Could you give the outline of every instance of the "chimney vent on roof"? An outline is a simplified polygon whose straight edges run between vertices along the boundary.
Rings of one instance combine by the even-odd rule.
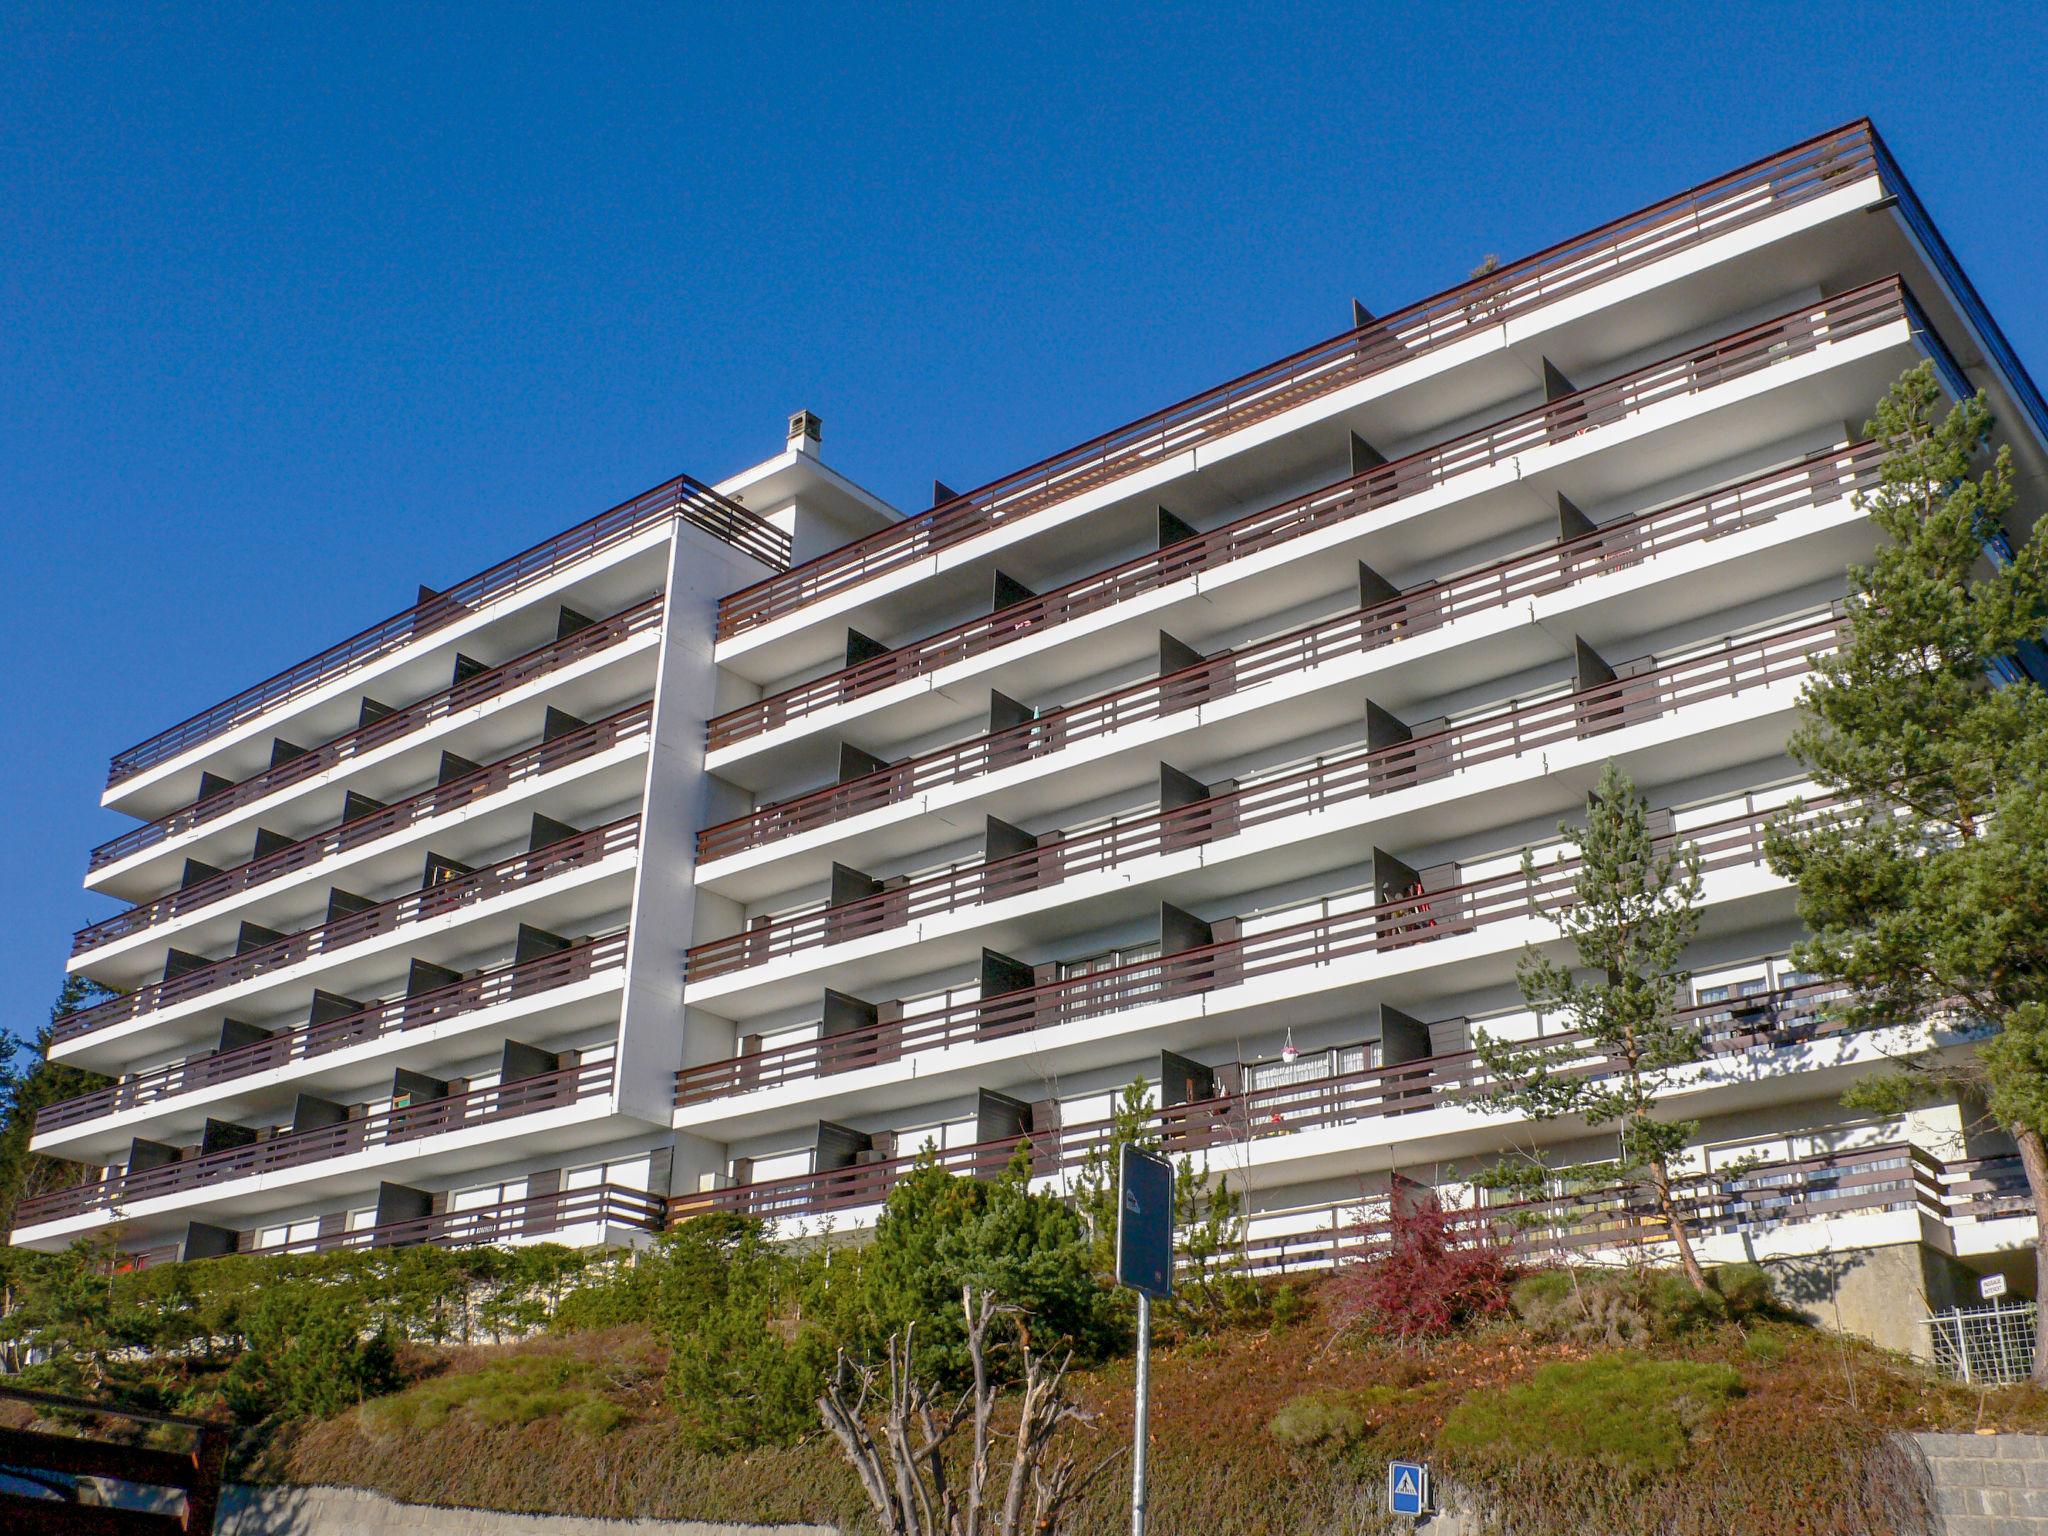
[[[790,450],[814,456],[819,456],[822,434],[822,421],[808,410],[801,410],[789,416],[787,444]]]

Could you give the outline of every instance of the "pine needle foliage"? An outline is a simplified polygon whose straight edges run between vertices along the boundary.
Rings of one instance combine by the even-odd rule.
[[[1870,565],[1852,568],[1847,637],[1835,653],[1817,658],[1803,700],[1808,719],[1790,746],[1832,803],[1793,809],[1773,827],[1766,849],[1773,869],[1797,883],[1799,913],[1812,937],[1793,951],[1799,965],[1849,989],[1837,1012],[1852,1029],[1920,1023],[1986,1031],[1972,1051],[1928,1050],[1858,1088],[1854,1103],[1897,1111],[1919,1098],[1958,1092],[1981,1103],[2018,1144],[2036,1209],[2038,1278],[2048,1282],[2048,1230],[2048,973],[2048,695],[2014,663],[2018,656],[2038,657],[2048,618],[2048,519],[2012,543],[2019,503],[2008,449],[1984,461],[1993,419],[1981,394],[1936,415],[1943,395],[1929,364],[1895,382],[1866,431],[1885,446],[1879,482],[1861,503],[1885,541]],[[2048,1380],[2048,1347],[2037,1351],[2038,1379]]]
[[[1570,964],[1529,946],[1517,970],[1522,997],[1541,1017],[1564,1021],[1568,1040],[1512,1041],[1476,1031],[1476,1052],[1495,1084],[1486,1102],[1541,1122],[1576,1116],[1592,1131],[1613,1126],[1619,1139],[1616,1159],[1553,1169],[1530,1162],[1505,1162],[1483,1175],[1481,1183],[1521,1194],[1544,1194],[1553,1181],[1573,1190],[1638,1178],[1649,1183],[1687,1279],[1700,1291],[1707,1285],[1672,1190],[1672,1171],[1699,1125],[1661,1114],[1665,1070],[1698,1061],[1706,1051],[1701,1029],[1680,1015],[1678,1003],[1690,979],[1680,965],[1697,927],[1702,875],[1696,846],[1673,842],[1661,848],[1649,825],[1648,805],[1627,773],[1611,762],[1602,770],[1583,829],[1560,823],[1559,831],[1578,863],[1571,899],[1545,913],[1573,954]],[[1522,868],[1533,886],[1539,873],[1534,851],[1526,851]],[[1600,1070],[1587,1071],[1589,1051]]]

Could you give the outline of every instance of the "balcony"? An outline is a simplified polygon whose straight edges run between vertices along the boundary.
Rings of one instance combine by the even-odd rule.
[[[1766,1163],[1736,1175],[1694,1175],[1674,1180],[1674,1191],[1707,1263],[1717,1263],[1859,1245],[1831,1224],[1839,1217],[1909,1217],[1905,1230],[1873,1233],[1873,1246],[1921,1239],[1953,1220],[1956,1214],[1943,1189],[1944,1164],[1907,1141]],[[1652,1191],[1643,1185],[1617,1184],[1553,1197],[1452,1212],[1453,1222],[1473,1241],[1500,1241],[1518,1253],[1546,1257],[1668,1249],[1671,1239]],[[1366,1206],[1385,1207],[1384,1195],[1288,1213],[1270,1225],[1289,1229],[1251,1233],[1243,1247],[1247,1268],[1266,1273],[1320,1268],[1371,1253],[1391,1231],[1385,1216],[1367,1213]],[[1816,1233],[1799,1229],[1829,1223]]]
[[[1265,825],[1318,815],[1336,806],[1445,779],[1484,764],[1616,732],[1710,701],[1750,694],[1808,673],[1811,657],[1838,645],[1843,621],[1833,612],[1828,617],[1764,635],[1732,640],[1715,650],[1574,692],[1485,715],[1422,736],[1320,757],[1307,767],[1266,777],[1193,802],[1117,819],[1077,833],[1046,833],[1022,853],[949,867],[844,903],[759,922],[738,934],[694,946],[687,954],[686,978],[698,1003],[706,997],[703,984],[790,957],[916,927],[920,945],[936,936],[923,925],[961,912],[1062,885],[1072,879],[1219,842]],[[1326,830],[1320,822],[1304,822],[1293,841]]]
[[[608,1059],[426,1102],[386,1110],[312,1130],[282,1134],[235,1147],[24,1199],[15,1213],[17,1239],[30,1227],[82,1216],[123,1213],[134,1205],[404,1144],[425,1141],[459,1131],[492,1126],[608,1096],[613,1085],[613,1062]]]
[[[469,808],[523,784],[589,760],[622,745],[646,740],[654,709],[650,701],[540,743],[483,768],[229,870],[181,888],[153,902],[140,905],[76,932],[71,950],[75,960],[105,946],[194,914],[455,812]]]
[[[1444,628],[1464,617],[1551,595],[1581,583],[1635,568],[1662,554],[1757,528],[1799,511],[1846,500],[1873,487],[1882,449],[1868,441],[1810,456],[1796,465],[1607,525],[1596,530],[1447,579],[1420,584],[1385,601],[1205,659],[1204,663],[1043,714],[1023,725],[915,759],[834,789],[842,792],[879,778],[891,781],[893,799],[998,770],[1026,758],[1245,691],[1273,679]],[[954,657],[926,665],[932,647],[944,653],[963,632],[989,637],[1007,626],[1008,612],[731,712],[710,721],[708,743],[713,754],[828,708],[862,699],[948,664]],[[1027,620],[1013,626],[1019,635],[1034,627]]]
[[[298,1254],[426,1244],[442,1247],[502,1245],[543,1238],[558,1240],[561,1233],[589,1228],[655,1233],[662,1229],[665,1205],[659,1196],[610,1185],[527,1197],[486,1206],[262,1246],[250,1246],[236,1251],[257,1255]]]
[[[58,1021],[51,1032],[52,1047],[61,1047],[170,1007],[459,912],[508,894],[535,890],[560,877],[595,866],[638,845],[640,819],[636,814],[473,872],[337,918],[307,930],[136,989]]]
[[[954,1002],[910,1018],[897,1018],[685,1068],[677,1074],[677,1106],[683,1109],[869,1069],[887,1069],[892,1082],[932,1076],[944,1068],[936,1054],[1010,1040],[1028,1052],[1086,1041],[1114,1045],[1116,1035],[1097,1026],[1046,1040],[1045,1032],[1152,1005],[1186,1002],[1203,1015],[1227,1016],[1231,1009],[1345,985],[1333,972],[1353,973],[1356,962],[1406,954],[1410,963],[1430,964],[1429,947],[1498,928],[1520,936],[1531,918],[1572,901],[1578,863],[1561,855],[1531,878],[1519,870],[1387,900],[1074,977]],[[1764,833],[1779,811],[1755,808],[1658,839],[1660,849],[1685,841],[1698,847],[1703,873],[1762,866]],[[725,1120],[737,1109],[720,1106],[700,1118]]]
[[[1096,489],[1110,487],[1307,404],[1509,324],[1844,187],[1877,175],[1876,137],[1866,121],[1836,131],[1386,317],[1049,459],[727,597],[720,606],[717,636],[721,642],[735,641],[843,592],[930,561],[995,530],[1011,528]]]
[[[507,601],[566,570],[677,519],[695,525],[777,571],[787,568],[790,552],[789,535],[688,476],[681,476],[486,570],[325,651],[115,755],[107,779],[109,788],[439,631]]]
[[[516,1000],[547,1000],[570,986],[623,971],[628,936],[624,931],[583,941],[561,951],[518,964],[488,969],[458,982],[273,1035],[234,1049],[212,1053],[130,1075],[106,1089],[43,1107],[36,1114],[32,1145],[45,1151],[44,1139],[59,1132],[154,1106],[171,1104],[215,1087],[294,1068],[317,1067],[340,1054],[448,1024]]]
[[[1468,1051],[1271,1087],[1257,1088],[1152,1110],[1145,1120],[1168,1157],[1198,1156],[1225,1146],[1246,1147],[1290,1135],[1453,1106],[1476,1107],[1493,1083],[1474,1052]],[[897,1182],[920,1162],[923,1152],[752,1183],[670,1200],[671,1219],[715,1209],[771,1220],[814,1218],[880,1204]],[[1842,992],[1829,984],[1815,983],[1740,1000],[1691,1006],[1678,1012],[1680,1021],[1697,1023],[1705,1035],[1710,1058],[1744,1055],[1811,1043],[1838,1034],[1842,1026],[1825,1016],[1824,1005]],[[994,1177],[1027,1142],[1034,1178],[1072,1172],[1110,1146],[1114,1123],[1105,1119],[931,1153],[942,1167],[970,1177]],[[1588,1051],[1581,1071],[1601,1076],[1600,1063]],[[1546,1036],[1545,1045],[1570,1046],[1573,1036]]]
[[[415,704],[376,719],[167,816],[132,829],[93,850],[87,882],[100,871],[286,789],[336,769],[362,761],[428,729],[642,637],[653,638],[662,623],[665,598],[659,595],[487,671],[481,672]]]

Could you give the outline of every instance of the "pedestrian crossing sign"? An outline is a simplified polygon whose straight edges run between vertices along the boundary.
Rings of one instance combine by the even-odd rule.
[[[1429,1509],[1429,1471],[1426,1464],[1395,1461],[1389,1463],[1388,1482],[1389,1512],[1398,1515],[1423,1516]]]

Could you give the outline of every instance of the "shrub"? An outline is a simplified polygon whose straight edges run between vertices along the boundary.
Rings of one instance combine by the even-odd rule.
[[[361,1417],[368,1428],[377,1433],[415,1433],[439,1428],[455,1415],[464,1415],[481,1425],[499,1428],[529,1425],[545,1419],[557,1419],[578,1433],[594,1436],[608,1433],[631,1420],[631,1412],[602,1395],[609,1378],[592,1362],[559,1355],[522,1355],[488,1362],[477,1369],[448,1373],[364,1406]]]
[[[1330,1314],[1339,1331],[1364,1322],[1386,1336],[1409,1342],[1446,1337],[1508,1310],[1509,1269],[1504,1249],[1485,1231],[1460,1232],[1450,1214],[1433,1193],[1415,1201],[1393,1201],[1386,1246],[1366,1259],[1338,1268],[1326,1289]]]
[[[1740,1376],[1727,1365],[1690,1361],[1660,1360],[1629,1352],[1616,1352],[1582,1361],[1551,1363],[1520,1384],[1470,1393],[1447,1417],[1438,1442],[1447,1452],[1464,1454],[1481,1461],[1592,1461],[1621,1473],[1643,1474],[1673,1470],[1682,1460],[1696,1430],[1742,1391]]]
[[[1276,1330],[1284,1330],[1303,1320],[1313,1308],[1303,1288],[1291,1281],[1282,1283],[1273,1290],[1268,1305],[1271,1321]]]
[[[1343,1445],[1362,1436],[1367,1428],[1366,1418],[1350,1395],[1339,1393],[1311,1393],[1295,1397],[1281,1406],[1268,1425],[1269,1434],[1284,1445],[1297,1448],[1319,1445]]]
[[[1737,1263],[1719,1267],[1708,1274],[1709,1283],[1723,1299],[1730,1317],[1740,1320],[1775,1315],[1777,1308],[1773,1283],[1767,1271],[1753,1263]]]
[[[1752,1358],[1765,1363],[1775,1363],[1784,1359],[1788,1351],[1787,1343],[1775,1333],[1754,1332],[1747,1335],[1744,1340],[1744,1351]]]
[[[1699,1291],[1680,1274],[1662,1273],[1650,1279],[1647,1294],[1649,1316],[1655,1332],[1661,1337],[1675,1338],[1710,1327],[1727,1320],[1727,1305],[1715,1290]]]

